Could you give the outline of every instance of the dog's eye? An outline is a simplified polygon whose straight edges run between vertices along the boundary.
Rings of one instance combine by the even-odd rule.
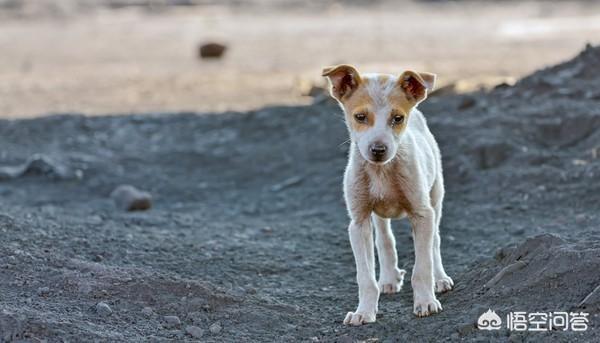
[[[396,115],[392,117],[392,122],[391,120],[392,125],[397,125],[402,124],[404,120],[404,116],[402,115]]]
[[[365,123],[367,119],[367,115],[363,113],[358,113],[354,115],[354,116],[357,122],[361,123]]]

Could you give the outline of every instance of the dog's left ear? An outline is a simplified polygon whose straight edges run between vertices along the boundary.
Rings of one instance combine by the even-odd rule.
[[[435,74],[423,72],[405,71],[400,77],[398,81],[400,88],[404,91],[408,98],[416,104],[424,100],[427,96],[427,94],[433,90],[435,84],[436,76]]]
[[[322,72],[322,76],[326,77],[330,80],[331,87],[330,91],[332,96],[339,101],[348,96],[358,87],[361,81],[359,73],[352,65],[338,65],[337,66],[324,68]]]

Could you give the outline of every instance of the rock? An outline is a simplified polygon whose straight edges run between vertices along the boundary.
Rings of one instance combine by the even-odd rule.
[[[168,328],[172,328],[179,327],[181,324],[181,322],[178,316],[166,316],[162,319],[164,319],[165,324],[164,326]]]
[[[112,314],[112,310],[109,305],[104,302],[100,302],[96,304],[96,312],[99,316],[104,317],[110,316]]]
[[[209,327],[209,331],[213,334],[217,334],[221,332],[222,328],[220,324],[218,323],[214,323]]]
[[[187,326],[185,330],[186,333],[194,338],[200,338],[203,336],[204,332],[205,331],[196,326],[190,325],[191,326]]]
[[[8,166],[0,167],[0,180],[9,180],[29,175],[42,176],[46,176],[55,179],[69,179],[74,177],[74,174],[67,168],[47,156],[39,154],[33,154],[27,161],[20,165],[14,166]]]
[[[142,314],[147,317],[151,317],[154,313],[154,312],[151,307],[144,307],[141,311]]]
[[[110,196],[114,201],[117,207],[123,210],[128,211],[135,211],[146,210],[152,207],[152,196],[148,192],[142,191],[130,185],[121,185],[116,188],[111,194]]]
[[[37,294],[40,296],[47,296],[50,292],[50,291],[49,287],[41,287],[37,289]]]
[[[210,42],[210,43],[203,44],[199,47],[198,52],[199,57],[204,59],[209,58],[221,58],[226,51],[228,47],[224,45],[219,43],[214,42]]]

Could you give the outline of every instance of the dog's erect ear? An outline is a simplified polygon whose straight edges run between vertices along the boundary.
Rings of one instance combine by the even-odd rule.
[[[332,67],[327,67],[323,69],[322,76],[326,77],[329,79],[331,86],[330,92],[333,97],[340,101],[346,96],[350,95],[359,85],[361,81],[358,71],[352,65],[340,65]]]
[[[423,72],[405,71],[400,77],[398,81],[401,88],[406,94],[409,99],[410,100],[415,102],[415,104],[420,102],[424,100],[427,96],[428,92],[432,91],[434,87],[436,78],[436,74],[427,73]]]

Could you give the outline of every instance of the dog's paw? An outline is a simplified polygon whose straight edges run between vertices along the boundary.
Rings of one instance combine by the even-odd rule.
[[[376,315],[373,311],[373,313],[361,312],[357,311],[355,312],[348,312],[344,320],[343,324],[346,325],[358,326],[369,323],[372,323],[376,321]]]
[[[399,292],[403,286],[404,278],[406,271],[402,269],[396,268],[393,272],[389,273],[382,273],[379,280],[378,285],[380,292],[386,294],[391,294]]]
[[[448,276],[438,278],[435,283],[435,288],[437,293],[443,293],[449,291],[453,288],[454,284],[453,280]]]
[[[441,303],[433,296],[426,297],[416,298],[414,304],[413,311],[415,315],[419,317],[423,317],[428,316],[441,311],[442,309]]]

